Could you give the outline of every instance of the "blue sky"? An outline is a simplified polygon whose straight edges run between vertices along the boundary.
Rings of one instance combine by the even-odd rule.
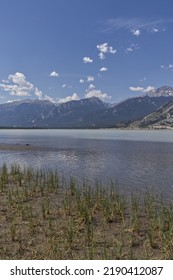
[[[167,0],[86,0],[0,0],[0,104],[8,101],[32,98],[47,99],[60,103],[87,97],[97,96],[106,102],[118,102],[124,99],[146,93],[148,90],[165,85],[173,86],[173,0]]]

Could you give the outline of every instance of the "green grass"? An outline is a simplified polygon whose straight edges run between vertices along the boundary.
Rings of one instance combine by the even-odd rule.
[[[31,168],[25,168],[21,169],[18,165],[13,165],[8,169],[5,164],[1,167],[0,174],[0,222],[1,226],[0,237],[0,258],[5,259],[173,259],[173,204],[170,202],[164,203],[162,199],[155,196],[149,191],[144,194],[138,195],[125,196],[112,184],[102,187],[100,183],[90,187],[86,182],[79,186],[74,178],[67,180],[56,171],[34,170]]]

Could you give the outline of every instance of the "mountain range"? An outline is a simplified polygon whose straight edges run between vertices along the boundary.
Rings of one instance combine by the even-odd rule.
[[[114,128],[123,127],[150,127],[158,122],[158,126],[162,124],[163,125],[172,126],[173,120],[172,121],[173,103],[173,87],[164,86],[154,90],[152,90],[146,94],[136,97],[130,98],[114,105],[107,104],[95,97],[75,101],[71,101],[61,104],[56,104],[46,100],[32,100],[16,101],[4,104],[0,104],[0,127],[12,128],[101,128],[116,127]]]

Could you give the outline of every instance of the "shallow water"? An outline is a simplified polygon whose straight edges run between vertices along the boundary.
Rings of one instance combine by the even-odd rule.
[[[139,131],[131,130],[117,130],[111,129],[89,130],[19,130],[0,130],[0,144],[28,144],[32,147],[36,147],[39,149],[29,150],[0,150],[0,165],[5,162],[9,166],[13,163],[20,163],[20,165],[28,165],[34,168],[44,168],[57,169],[68,177],[73,176],[81,180],[86,179],[92,182],[101,180],[104,183],[113,181],[117,183],[119,187],[125,191],[129,191],[142,190],[148,188],[155,188],[156,191],[162,191],[168,195],[173,194],[173,131],[164,130],[152,131],[143,130]],[[40,147],[45,148],[47,149],[40,149]]]

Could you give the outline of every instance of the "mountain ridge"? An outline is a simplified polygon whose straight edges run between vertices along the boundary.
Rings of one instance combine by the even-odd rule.
[[[147,93],[145,94],[148,96],[153,97],[166,96],[164,97],[168,96],[167,97],[169,96],[173,96],[173,87],[169,86],[164,86],[160,87],[156,89],[151,90]]]
[[[160,107],[154,112],[146,116],[140,120],[130,123],[130,127],[136,128],[134,127],[141,128],[159,129],[164,128],[173,128],[173,101],[170,101]]]
[[[0,127],[29,128],[90,128],[127,127],[131,124],[132,127],[133,122],[141,120],[148,115],[153,113],[165,104],[169,102],[173,101],[173,87],[164,86],[157,89],[152,90],[144,95],[130,98],[112,106],[105,103],[96,97],[70,101],[60,104],[56,104],[48,100],[41,100],[37,99],[33,100],[28,99],[21,101],[16,101],[4,104],[0,104]]]

